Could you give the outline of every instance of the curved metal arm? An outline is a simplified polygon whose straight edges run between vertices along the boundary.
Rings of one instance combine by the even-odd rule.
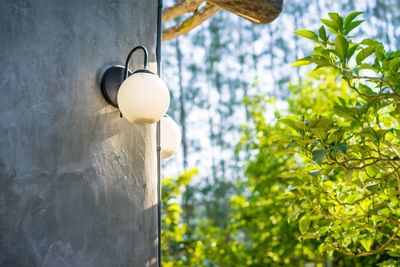
[[[131,58],[136,51],[140,49],[143,50],[144,54],[144,69],[147,69],[148,61],[148,53],[147,49],[143,46],[138,46],[134,48],[133,48],[129,54],[126,60],[124,74],[124,79],[126,79],[128,78],[129,68],[129,61],[130,63]]]

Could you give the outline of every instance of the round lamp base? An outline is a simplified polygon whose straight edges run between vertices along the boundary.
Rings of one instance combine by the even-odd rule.
[[[114,65],[106,69],[102,76],[100,84],[101,91],[103,95],[103,96],[108,103],[117,108],[118,108],[117,96],[118,92],[120,86],[124,80],[124,73],[125,67],[117,65]],[[132,74],[131,73],[130,70],[128,75]]]

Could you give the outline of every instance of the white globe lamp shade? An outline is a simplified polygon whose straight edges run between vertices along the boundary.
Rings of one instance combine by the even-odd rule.
[[[169,91],[163,80],[159,78],[160,77],[146,70],[141,70],[134,73],[126,79],[124,80],[119,89],[117,97],[118,106],[124,118],[126,118],[129,122],[139,124],[152,124],[160,120],[164,115],[168,109],[170,102],[170,96]]]
[[[180,146],[182,137],[181,135],[181,131],[178,125],[173,119],[168,116],[164,116],[161,120],[160,122],[161,138],[161,155],[163,159],[170,157],[177,152]]]

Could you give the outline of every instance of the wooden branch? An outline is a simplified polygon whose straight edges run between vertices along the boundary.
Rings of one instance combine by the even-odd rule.
[[[195,11],[192,16],[180,23],[163,31],[163,41],[168,41],[186,33],[195,28],[205,21],[210,17],[217,13],[220,9],[220,7],[211,4],[207,4],[204,8]]]
[[[190,12],[194,12],[200,5],[202,3],[206,1],[207,0],[181,0],[179,3],[171,7],[165,8],[163,12],[163,21],[164,23],[171,20],[175,19],[185,14]]]
[[[246,19],[258,24],[264,24],[272,22],[280,13],[282,9],[283,4],[283,0],[207,0],[211,3],[222,8],[238,15]]]
[[[165,9],[163,13],[163,23],[177,18],[188,13],[193,13],[193,15],[182,22],[163,31],[163,41],[168,41],[186,33],[195,28],[219,11],[222,8],[242,17],[254,23],[263,24],[269,23],[279,16],[283,5],[283,0],[182,0],[174,6]],[[199,10],[199,6],[206,1],[207,5]]]

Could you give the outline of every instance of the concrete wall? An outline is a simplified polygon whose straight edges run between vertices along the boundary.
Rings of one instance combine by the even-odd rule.
[[[123,64],[130,49],[139,44],[146,45],[150,52],[150,61],[155,59],[156,24],[157,0],[0,0],[0,266],[86,266],[156,266],[156,167],[154,127],[135,126],[120,118],[118,111],[110,106],[103,100],[98,86],[101,70],[109,64]],[[143,62],[140,54],[134,63]]]

